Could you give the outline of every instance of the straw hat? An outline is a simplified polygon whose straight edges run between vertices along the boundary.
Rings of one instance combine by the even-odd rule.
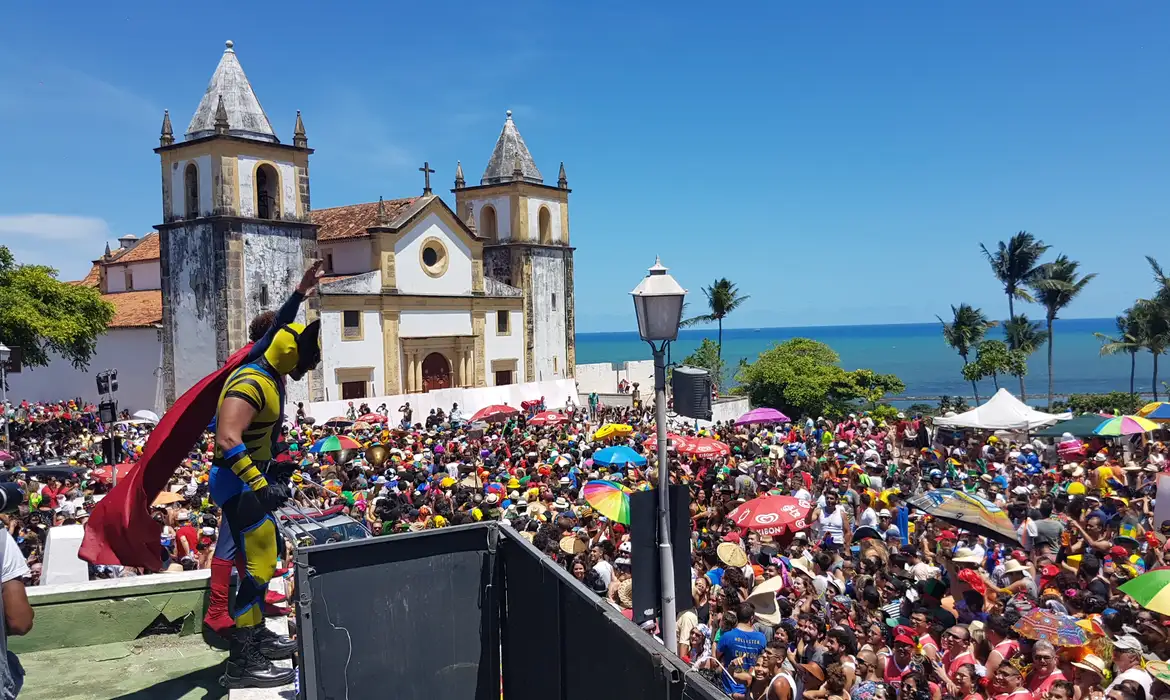
[[[1031,572],[1028,568],[1024,566],[1018,561],[1014,559],[1009,559],[1005,566],[1004,571],[1005,574],[1018,573],[1022,573],[1026,576],[1031,577]]]
[[[633,604],[632,591],[632,578],[628,578],[620,583],[616,595],[619,603],[623,609],[632,609]]]
[[[1104,661],[1099,657],[1093,654],[1088,654],[1079,661],[1072,662],[1072,666],[1096,673],[1099,676],[1104,677],[1106,668]]]
[[[795,558],[789,560],[792,569],[800,572],[811,578],[815,577],[811,561],[806,557]]]
[[[981,564],[983,560],[983,558],[970,548],[958,548],[951,560],[956,563]]]
[[[535,533],[529,531],[525,531],[520,533],[521,536],[530,542],[534,540]]]
[[[567,535],[559,541],[560,549],[567,554],[574,555],[584,553],[588,548],[584,541],[574,535]]]
[[[729,542],[723,542],[718,545],[716,552],[719,558],[725,565],[735,568],[739,568],[745,566],[748,562],[748,558],[746,553],[739,545]]]

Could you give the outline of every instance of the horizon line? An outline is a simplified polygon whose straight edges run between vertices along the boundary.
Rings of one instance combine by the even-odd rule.
[[[750,326],[724,327],[723,331],[749,330],[750,331],[760,330],[819,329],[864,328],[934,325],[940,322],[936,319],[935,321],[917,322],[846,324],[806,325],[796,326]],[[1115,317],[1077,317],[1075,318],[1055,318],[1053,323],[1073,321],[1113,321]],[[578,331],[577,334],[608,334],[635,333],[639,332],[635,329],[616,331]],[[679,328],[679,334],[689,331],[712,330],[717,330],[717,326],[697,328]],[[997,325],[1003,321],[996,321]]]

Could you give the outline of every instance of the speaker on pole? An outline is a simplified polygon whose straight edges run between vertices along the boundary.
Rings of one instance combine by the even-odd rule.
[[[684,366],[673,368],[671,379],[671,386],[674,411],[682,416],[695,419],[712,420],[712,386],[710,374],[706,369]]]
[[[633,591],[633,621],[638,624],[658,617],[661,601],[661,581],[657,535],[657,488],[630,494],[630,524]],[[671,539],[673,550],[676,610],[681,611],[691,607],[691,529],[689,507],[689,488],[685,485],[672,485],[670,489],[670,505]]]

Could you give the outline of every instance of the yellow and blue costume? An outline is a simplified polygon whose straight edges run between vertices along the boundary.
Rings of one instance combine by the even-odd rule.
[[[254,628],[263,622],[262,605],[267,586],[275,570],[278,548],[277,525],[271,511],[287,496],[287,475],[274,475],[271,483],[268,478],[268,466],[276,456],[276,444],[281,432],[285,395],[285,376],[297,381],[320,360],[319,321],[306,326],[296,323],[284,324],[273,335],[271,342],[260,358],[236,369],[227,380],[219,399],[220,408],[226,399],[240,399],[256,410],[252,421],[242,433],[242,443],[226,451],[217,448],[209,480],[209,490],[214,501],[221,507],[235,542],[240,581],[235,600],[234,615],[236,628]]]

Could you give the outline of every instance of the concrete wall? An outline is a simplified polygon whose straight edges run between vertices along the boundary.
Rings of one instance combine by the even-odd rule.
[[[505,334],[498,334],[497,311],[490,311],[485,314],[485,326],[484,349],[486,381],[488,385],[494,385],[495,376],[491,368],[493,360],[517,360],[513,381],[520,382],[526,381],[524,356],[523,313],[520,309],[508,312],[509,322],[509,332]]]
[[[403,294],[434,295],[466,295],[472,292],[472,255],[467,245],[447,227],[440,217],[430,213],[395,243],[395,265],[397,289]],[[438,239],[446,250],[447,262],[446,270],[440,277],[432,277],[425,271],[421,261],[421,255],[425,242],[432,238]]]
[[[638,382],[644,395],[653,388],[653,360],[644,360],[621,363],[609,363],[577,364],[576,369],[576,378],[581,393],[586,394],[593,392],[604,394],[617,393],[618,382],[623,378],[632,383]]]
[[[296,219],[296,193],[297,181],[294,163],[288,162],[273,162],[249,156],[240,156],[237,160],[239,191],[240,217],[256,217],[255,169],[263,162],[274,166],[279,176],[279,183],[281,218],[288,219]]]
[[[320,244],[320,251],[323,260],[327,254],[332,254],[332,274],[354,274],[366,272],[371,270],[371,241],[367,238]]]
[[[217,271],[216,259],[223,263],[222,252],[216,249],[213,230],[209,222],[192,222],[177,228],[163,230],[160,254],[163,258],[164,337],[165,345],[164,364],[173,381],[173,400],[219,366],[217,350],[221,333],[226,333],[226,319],[221,303],[222,271]]]
[[[193,161],[198,169],[198,180],[199,210],[201,216],[209,216],[212,212],[212,186],[213,178],[211,158],[208,154],[191,159],[173,163],[170,175],[171,179],[170,195],[171,201],[163,206],[169,205],[169,212],[174,217],[185,217],[186,192],[185,181],[186,166]]]
[[[565,325],[566,321],[566,268],[564,258],[560,250],[536,249],[531,251],[532,269],[531,287],[533,323],[533,363],[535,374],[534,380],[540,381],[569,376],[566,366],[567,355]]]
[[[96,352],[86,370],[75,369],[68,361],[58,357],[53,359],[49,366],[33,369],[25,368],[20,374],[9,374],[9,400],[56,401],[80,396],[87,401],[96,402],[98,398],[95,379],[96,373],[108,369],[118,369],[119,392],[117,396],[120,407],[134,410],[147,409],[162,414],[162,352],[161,331],[153,328],[114,328],[98,339]]]
[[[562,226],[561,203],[555,200],[530,197],[526,200],[528,204],[528,222],[529,226],[528,239],[534,242],[540,242],[539,215],[542,207],[548,208],[550,216],[550,242],[557,243],[564,241]]]
[[[372,385],[367,389],[368,395],[380,393],[385,385],[384,380],[383,340],[380,311],[374,310],[362,310],[363,338],[359,340],[342,340],[342,311],[325,311],[321,313],[322,373],[326,400],[340,399],[342,378],[338,374],[338,370],[369,368]]]
[[[395,411],[407,401],[411,404],[416,422],[422,422],[431,409],[441,407],[446,413],[453,403],[458,403],[465,418],[469,418],[476,411],[489,405],[504,404],[519,408],[522,401],[538,399],[543,396],[549,408],[562,408],[570,397],[575,397],[575,388],[572,380],[555,380],[557,381],[533,382],[496,387],[454,388],[422,393],[372,397],[361,400],[374,409],[384,402],[390,410],[392,419],[398,415]],[[305,404],[308,414],[320,422],[339,415],[345,415],[348,402],[341,400]]]

